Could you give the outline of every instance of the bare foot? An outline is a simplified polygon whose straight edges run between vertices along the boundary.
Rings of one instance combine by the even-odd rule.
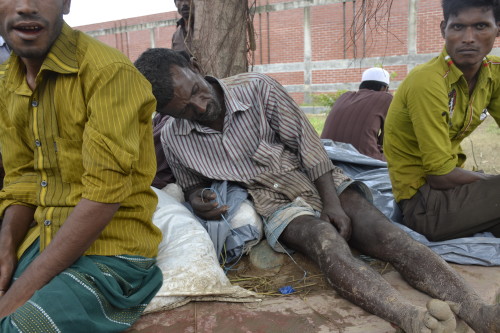
[[[448,304],[447,303],[436,299],[432,299],[426,303],[427,310],[423,309],[417,309],[415,314],[416,315],[409,319],[407,327],[403,327],[403,330],[407,333],[454,333],[456,328],[456,322],[455,317]]]

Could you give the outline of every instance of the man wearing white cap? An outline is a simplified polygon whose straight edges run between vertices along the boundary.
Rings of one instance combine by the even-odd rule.
[[[321,135],[321,139],[330,139],[334,141],[349,143],[353,145],[360,153],[377,159],[385,161],[382,149],[384,122],[390,104],[392,100],[392,96],[388,91],[390,80],[390,76],[388,72],[382,68],[374,67],[364,71],[362,75],[362,80],[358,91],[347,92],[340,96],[333,106],[326,120],[324,128]]]

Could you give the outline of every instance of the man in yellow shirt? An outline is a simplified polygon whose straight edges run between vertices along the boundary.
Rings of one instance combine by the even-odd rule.
[[[0,66],[0,143],[6,174],[0,197],[0,213],[3,217],[0,236],[0,332],[32,331],[41,332],[116,332],[125,330],[137,319],[161,285],[161,271],[154,265],[161,233],[150,221],[158,199],[149,187],[156,169],[152,136],[151,117],[156,105],[150,86],[123,54],[67,26],[62,17],[70,10],[70,0],[36,0],[30,1],[0,0],[0,33],[14,52],[9,61]]]
[[[477,232],[488,231],[500,238],[500,177],[462,169],[465,158],[459,144],[490,114],[500,125],[500,57],[488,56],[500,31],[500,4],[493,0],[443,0],[444,21],[440,24],[446,47],[439,56],[412,71],[398,89],[389,110],[385,126],[384,151],[387,161],[395,198],[403,212],[404,224],[434,241],[469,236]]]

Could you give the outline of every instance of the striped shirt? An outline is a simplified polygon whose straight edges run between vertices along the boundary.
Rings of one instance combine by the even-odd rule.
[[[156,169],[152,136],[151,116],[156,106],[150,85],[123,54],[64,24],[62,32],[51,48],[37,76],[37,88],[33,91],[27,86],[24,66],[17,56],[13,55],[8,62],[0,67],[0,143],[6,175],[3,189],[0,193],[0,215],[8,207],[15,204],[34,207],[37,226],[31,230],[22,247],[26,248],[33,234],[39,234],[41,249],[45,248],[82,198],[103,203],[120,203],[120,208],[106,228],[85,254],[110,255],[126,254],[154,257],[162,234],[150,221],[158,199],[149,187]]]
[[[206,184],[211,180],[227,180],[240,183],[247,188],[254,201],[257,211],[264,216],[268,216],[280,207],[300,196],[316,209],[321,210],[322,206],[317,190],[313,183],[317,178],[334,169],[315,130],[299,107],[281,85],[269,77],[258,73],[245,73],[217,81],[223,89],[226,109],[223,131],[219,132],[192,121],[181,119],[169,119],[162,132],[162,142],[167,160],[178,182],[185,190]],[[214,82],[214,78],[207,77],[208,81]]]

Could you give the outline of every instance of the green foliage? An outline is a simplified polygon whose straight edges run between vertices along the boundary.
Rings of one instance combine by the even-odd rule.
[[[313,96],[313,104],[319,106],[323,106],[331,108],[332,106],[339,97],[344,93],[348,91],[349,90],[341,90],[331,93],[325,93],[314,95]]]

